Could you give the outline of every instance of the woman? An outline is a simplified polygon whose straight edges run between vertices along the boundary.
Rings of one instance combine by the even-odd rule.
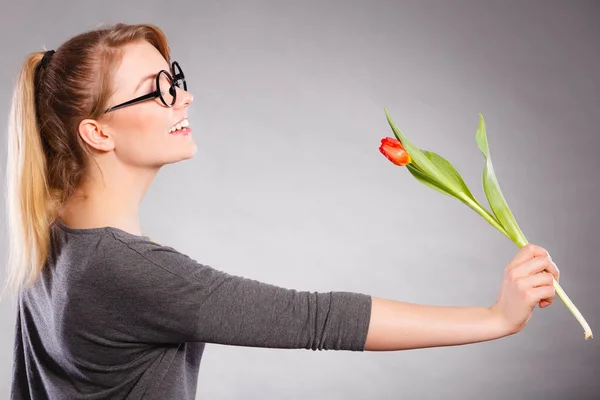
[[[536,304],[544,308],[554,301],[553,276],[558,280],[559,273],[545,249],[532,245],[522,248],[508,264],[497,301],[491,307],[445,307],[410,304],[349,292],[312,293],[286,289],[225,273],[199,263],[172,248],[152,242],[139,228],[139,204],[161,166],[190,158],[197,152],[186,115],[193,99],[179,63],[171,63],[168,44],[162,32],[153,25],[121,25],[94,30],[72,38],[54,51],[32,53],[24,63],[15,89],[10,124],[8,164],[8,190],[10,254],[8,285],[18,297],[12,398],[59,399],[193,399],[205,342],[254,347],[384,351],[467,344],[491,340],[519,332],[526,325]]]

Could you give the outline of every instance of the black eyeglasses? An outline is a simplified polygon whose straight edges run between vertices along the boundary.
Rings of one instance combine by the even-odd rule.
[[[182,70],[179,64],[175,60],[172,64],[173,77],[167,70],[161,70],[158,74],[155,82],[156,86],[156,90],[151,93],[144,95],[120,104],[112,107],[105,111],[106,113],[142,102],[155,99],[157,96],[166,107],[171,107],[175,104],[177,92],[175,88],[182,88],[187,91],[187,84]],[[167,92],[162,90],[168,88]]]

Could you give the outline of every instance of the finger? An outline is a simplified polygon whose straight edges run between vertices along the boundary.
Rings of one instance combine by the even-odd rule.
[[[549,255],[550,264],[546,270],[551,273],[554,277],[554,278],[558,283],[560,276],[560,272],[556,264]]]
[[[537,304],[543,301],[549,302],[553,301],[555,295],[555,291],[553,286],[539,286],[541,287],[536,287],[530,290],[527,295],[527,301],[530,306],[533,307]]]
[[[544,299],[543,298],[541,302],[547,303],[546,307],[547,306],[548,306],[553,303],[553,302],[556,297],[557,296],[555,296],[548,298]]]
[[[548,306],[553,302],[548,300],[543,299],[545,300],[540,301],[539,306],[540,308],[544,308]]]
[[[557,267],[555,263],[549,257],[545,259],[541,257],[540,258],[536,257],[530,262],[533,264],[534,260],[536,265],[529,265],[530,269],[527,270],[529,274],[535,274],[541,272],[546,272],[552,275],[554,279],[558,282],[559,276],[559,272]],[[539,270],[539,268],[543,268],[543,270]]]
[[[506,271],[507,276],[511,280],[517,280],[543,271],[550,267],[551,263],[549,259],[547,258],[536,257],[513,268]]]
[[[520,278],[517,282],[517,286],[522,290],[527,290],[533,288],[545,286],[553,286],[553,275],[546,272],[541,272],[543,273],[538,273],[531,276]]]
[[[550,280],[550,284],[547,286],[552,286],[553,290],[552,293],[553,295],[552,296],[541,300],[540,303],[540,308],[544,308],[552,304],[555,298],[555,292],[552,280]],[[549,274],[547,273],[546,273],[547,275]]]
[[[547,250],[540,246],[536,245],[530,243],[521,248],[516,255],[507,266],[507,270],[513,268],[523,263],[536,257],[547,257],[549,254]]]

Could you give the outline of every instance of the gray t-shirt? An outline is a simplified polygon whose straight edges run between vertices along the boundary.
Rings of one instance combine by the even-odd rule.
[[[371,297],[361,293],[339,292],[322,293],[292,290],[225,273],[200,263],[170,247],[153,242],[149,237],[134,235],[116,228],[71,229],[58,220],[51,226],[51,244],[46,266],[34,286],[20,294],[18,303],[11,399],[195,399],[199,368],[206,343],[271,348],[363,351],[371,313]]]

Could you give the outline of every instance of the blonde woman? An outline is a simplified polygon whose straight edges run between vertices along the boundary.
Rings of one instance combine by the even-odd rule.
[[[497,339],[519,332],[529,320],[536,305],[546,307],[554,301],[553,276],[558,280],[558,271],[545,249],[532,245],[522,248],[507,265],[497,300],[490,307],[456,307],[419,305],[348,292],[315,293],[287,289],[226,273],[200,263],[170,247],[155,243],[140,231],[139,205],[161,166],[192,158],[196,152],[187,112],[194,101],[181,65],[172,61],[165,35],[156,26],[120,24],[79,34],[56,49],[32,53],[25,60],[15,88],[10,119],[7,188],[10,253],[7,286],[18,302],[11,398],[17,399],[195,399],[199,366],[206,343],[272,348],[361,351],[386,351],[467,344]]]

